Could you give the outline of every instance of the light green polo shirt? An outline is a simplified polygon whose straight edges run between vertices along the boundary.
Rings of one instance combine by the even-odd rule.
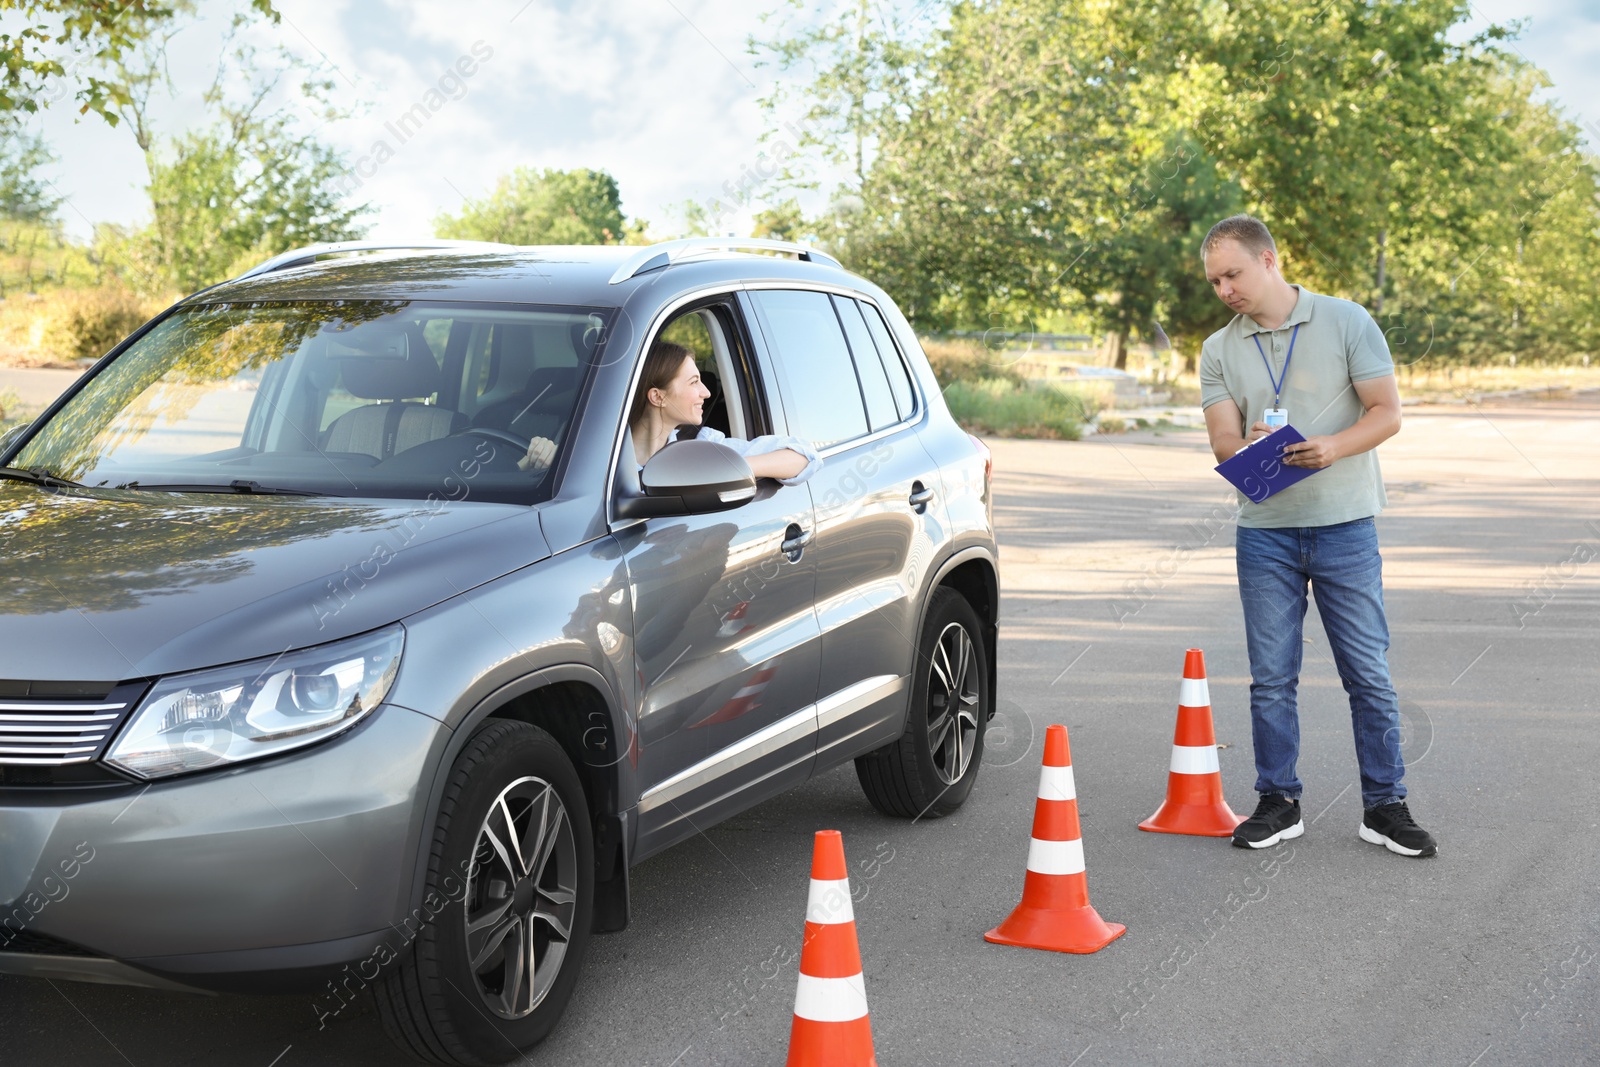
[[[1394,374],[1392,358],[1383,333],[1368,311],[1359,304],[1294,286],[1300,294],[1292,312],[1278,330],[1267,330],[1242,313],[1204,342],[1200,363],[1202,408],[1232,398],[1243,414],[1246,433],[1273,403],[1272,378],[1282,376],[1293,330],[1300,326],[1280,399],[1292,426],[1306,437],[1335,434],[1350,427],[1366,413],[1352,383]],[[1240,494],[1239,526],[1254,528],[1316,527],[1376,516],[1387,503],[1376,449],[1341,460],[1258,504]]]

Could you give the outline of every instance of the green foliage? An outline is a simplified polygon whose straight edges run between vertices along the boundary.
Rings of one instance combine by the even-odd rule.
[[[789,199],[775,207],[758,212],[755,216],[752,237],[798,242],[807,231],[807,224],[798,201]]]
[[[435,233],[440,238],[495,241],[521,245],[562,244],[619,244],[628,235],[615,178],[603,171],[580,169],[569,171],[520,167],[499,179],[494,189],[481,199],[466,201],[459,215],[442,214],[435,219]]]
[[[1022,328],[1067,309],[1120,338],[1164,332],[1192,360],[1202,339],[1230,317],[1204,280],[1197,246],[1211,223],[1238,210],[1252,211],[1274,228],[1290,279],[1368,304],[1389,333],[1398,361],[1520,348],[1570,352],[1595,348],[1600,257],[1595,255],[1600,178],[1571,121],[1535,98],[1543,77],[1502,44],[1509,34],[1498,26],[1469,39],[1458,31],[1471,9],[1461,0],[1245,0],[1122,0],[1067,6],[1048,0],[972,0],[909,27],[854,6],[826,23],[784,24],[772,40],[753,44],[781,68],[810,76],[807,128],[837,163],[855,152],[856,178],[815,227],[830,249],[892,291],[919,328]]]
[[[1046,385],[1018,384],[1000,379],[957,380],[944,389],[944,398],[954,418],[965,428],[975,432],[1017,437],[1077,440],[1081,437],[1084,423],[1092,417],[1099,406],[1093,397],[1079,392]]]
[[[52,220],[62,200],[52,192],[48,181],[42,178],[39,171],[55,161],[55,157],[38,134],[23,134],[13,117],[0,114],[0,218],[33,223],[44,223]]]
[[[333,82],[280,47],[263,64],[249,45],[235,43],[250,16],[237,14],[230,26],[215,79],[203,95],[212,123],[177,137],[163,138],[148,120],[151,95],[170,87],[164,52],[176,30],[150,36],[114,64],[119,92],[116,108],[145,154],[152,221],[146,229],[132,234],[106,227],[97,236],[97,249],[123,282],[144,294],[187,293],[206,287],[271,256],[298,246],[359,238],[365,230],[357,221],[369,208],[344,202],[339,179],[348,171],[342,156],[311,130],[284,97],[296,93],[303,104],[333,120],[342,114],[326,103]],[[285,75],[299,78],[291,91],[279,91]],[[185,12],[193,5],[175,0]]]
[[[88,287],[100,284],[105,274],[103,263],[93,250],[69,240],[55,223],[20,221],[0,218],[0,299],[61,286]]]
[[[64,98],[70,88],[81,113],[95,112],[114,125],[118,122],[117,108],[127,103],[126,87],[108,72],[108,67],[171,21],[183,5],[131,0],[0,0],[0,15],[12,15],[19,28],[0,37],[0,114],[22,111],[35,112],[40,106]],[[251,7],[257,14],[279,20],[270,0],[251,0]]]
[[[342,204],[334,181],[344,170],[340,155],[313,135],[293,130],[291,117],[282,112],[260,119],[252,115],[244,121],[183,136],[150,160],[150,195],[155,220],[143,239],[152,273],[144,281],[192,293],[282,251],[315,243],[351,239],[365,232],[355,221],[363,209]]]

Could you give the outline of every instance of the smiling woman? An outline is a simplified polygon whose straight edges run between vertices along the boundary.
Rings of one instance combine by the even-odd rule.
[[[716,428],[704,425],[706,404],[712,397],[691,349],[671,341],[657,340],[646,358],[629,418],[634,453],[641,467],[670,442],[689,439],[716,440],[728,445],[744,456],[756,478],[775,478],[792,485],[808,479],[822,463],[813,445],[793,436],[767,435],[748,441],[731,438]]]
[[[603,312],[561,308],[498,310],[416,301],[248,302],[185,306],[157,324],[90,380],[26,442],[13,464],[43,470],[98,488],[461,499],[465,496],[528,503],[544,497],[547,465],[524,470],[516,462],[536,436],[555,459],[573,414],[588,343],[607,320]]]

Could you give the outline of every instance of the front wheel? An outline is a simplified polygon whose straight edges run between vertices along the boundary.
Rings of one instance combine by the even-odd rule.
[[[918,647],[907,727],[902,738],[855,760],[858,778],[872,806],[885,814],[903,818],[938,817],[957,810],[971,791],[981,762],[985,729],[992,705],[986,649],[978,616],[965,598],[943,586],[933,593]]]
[[[473,735],[452,769],[435,830],[420,928],[375,989],[385,1029],[401,1048],[427,1063],[491,1065],[512,1060],[547,1036],[559,1018],[575,986],[591,930],[594,868],[591,825],[582,787],[570,761],[550,733],[525,723],[491,719]]]

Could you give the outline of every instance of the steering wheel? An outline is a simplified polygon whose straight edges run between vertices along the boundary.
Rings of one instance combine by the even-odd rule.
[[[526,452],[531,443],[531,438],[521,437],[512,433],[492,427],[470,427],[460,431],[458,435],[476,435],[500,441],[513,446],[517,448],[519,457]]]

